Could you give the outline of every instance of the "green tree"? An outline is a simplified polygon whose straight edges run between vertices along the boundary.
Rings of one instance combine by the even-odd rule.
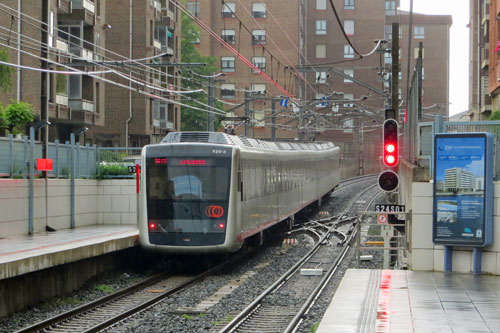
[[[3,112],[3,118],[6,126],[9,131],[13,134],[20,134],[24,133],[24,129],[27,124],[33,122],[34,118],[34,113],[32,105],[28,103],[20,101],[22,102],[14,102],[6,106]]]
[[[190,67],[182,71],[182,87],[186,89],[193,90],[201,88],[206,88],[206,84],[203,84],[203,81],[208,82],[206,78],[197,77],[196,74],[205,75],[210,75],[219,69],[215,66],[217,59],[214,57],[206,56],[202,56],[194,45],[198,39],[200,32],[198,26],[183,12],[181,24],[181,59],[183,63],[206,63],[206,66],[194,67]],[[203,131],[207,130],[207,112],[196,110],[183,106],[181,108],[181,130],[186,131]],[[183,103],[189,105],[200,108],[204,108],[203,106],[193,101],[197,101],[206,104],[208,103],[208,96],[204,93],[188,94],[187,97],[183,99]],[[215,107],[219,109],[223,109],[223,104],[217,101]],[[219,121],[215,121],[215,129],[220,128],[221,125]],[[190,72],[197,73],[192,75]]]
[[[489,118],[489,120],[500,120],[500,109],[493,111]]]
[[[14,69],[8,66],[4,65],[0,65],[0,90],[7,91],[9,91],[11,87],[11,76],[14,71]],[[0,61],[7,62],[9,61],[9,57],[7,51],[3,49],[0,49]]]

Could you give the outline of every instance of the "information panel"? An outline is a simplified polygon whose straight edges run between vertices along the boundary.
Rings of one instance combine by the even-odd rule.
[[[433,243],[447,245],[473,246],[477,247],[486,246],[492,243],[493,193],[493,135],[489,133],[449,133],[449,134],[436,134],[434,145],[435,156],[434,161],[433,206]]]

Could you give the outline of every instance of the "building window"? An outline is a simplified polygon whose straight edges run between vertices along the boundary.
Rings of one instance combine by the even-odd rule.
[[[233,84],[222,84],[221,87],[221,99],[234,99],[235,97],[235,85]]]
[[[344,30],[347,36],[354,36],[354,20],[344,20]]]
[[[326,10],[326,0],[316,0],[316,9],[319,10]]]
[[[259,68],[260,71],[265,72],[266,70],[266,57],[262,56],[255,56],[257,57],[252,57],[252,63],[255,67]],[[259,72],[254,70],[254,71],[252,72],[257,73]]]
[[[101,5],[100,0],[96,0],[95,3],[95,8],[96,14],[99,18],[101,14]]]
[[[392,64],[392,54],[389,52],[384,52],[384,63],[387,64]]]
[[[326,30],[326,20],[316,20],[316,35],[326,35],[327,31]]]
[[[343,71],[345,75],[347,75],[353,78],[354,78],[354,70],[352,69],[344,69]],[[344,77],[344,81],[342,82],[347,83],[353,83],[353,81],[349,79]]]
[[[325,84],[327,83],[327,79],[328,77],[327,72],[316,72],[316,83],[319,84]]]
[[[265,94],[266,92],[266,84],[252,84],[251,87],[252,93],[259,94]]]
[[[386,1],[385,4],[385,14],[388,16],[395,16],[396,14],[396,1]]]
[[[234,12],[235,14],[235,3],[231,3],[225,2],[223,3],[222,12],[222,17],[225,18],[233,18],[235,17]]]
[[[353,48],[349,45],[344,45],[344,58],[346,59],[350,59],[354,58],[354,52]]]
[[[344,0],[344,9],[355,9],[355,0]]]
[[[225,29],[227,30],[222,30],[222,31],[221,35],[223,40],[229,44],[235,44],[235,30],[233,29]]]
[[[52,11],[50,11],[49,20],[49,30],[48,41],[48,45],[49,47],[53,47],[54,45],[54,12]]]
[[[318,108],[327,106],[327,102],[325,93],[316,93],[315,98],[316,101],[315,106],[316,107]]]
[[[316,44],[316,58],[326,58],[326,44]]]
[[[257,110],[253,112],[254,118],[254,126],[259,127],[265,127],[265,111],[264,111]]]
[[[252,44],[254,45],[265,44],[266,42],[266,31],[264,30],[252,30],[252,37],[253,35]]]
[[[414,35],[415,39],[424,39],[425,37],[425,27],[423,26],[415,26],[414,29]]]
[[[419,52],[419,48],[417,47],[415,48],[414,49],[414,59],[417,59],[418,57]],[[422,48],[422,59],[424,59],[424,50],[426,49]]]
[[[252,14],[254,18],[265,18],[266,16],[266,4],[264,3],[253,3],[252,6]]]
[[[186,6],[189,12],[196,17],[198,17],[200,14],[200,6],[199,2],[195,1],[197,2],[187,2],[187,4]]]
[[[392,26],[390,25],[385,25],[384,28],[384,39],[388,40],[392,40]]]
[[[354,107],[354,103],[350,102],[348,102],[346,101],[350,101],[354,99],[354,95],[352,94],[344,94],[344,99],[346,102],[344,102],[343,107],[350,108]]]
[[[235,57],[221,57],[221,71],[224,72],[234,72],[235,70]]]

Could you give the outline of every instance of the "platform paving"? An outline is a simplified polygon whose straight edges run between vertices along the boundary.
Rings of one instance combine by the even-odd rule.
[[[318,328],[317,333],[344,332],[483,332],[500,332],[500,276],[495,276],[433,272],[382,270],[351,269],[346,272],[337,291]]]
[[[138,244],[138,231],[135,225],[93,225],[71,229],[67,229],[50,232],[39,233],[32,236],[20,236],[9,238],[0,238],[0,280],[5,279],[32,272],[93,257],[128,248]]]

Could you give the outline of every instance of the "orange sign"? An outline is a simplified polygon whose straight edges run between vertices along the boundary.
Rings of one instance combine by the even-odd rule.
[[[212,218],[218,218],[222,217],[224,213],[224,209],[221,206],[217,205],[210,205],[209,207],[208,205],[205,211],[206,215]]]

